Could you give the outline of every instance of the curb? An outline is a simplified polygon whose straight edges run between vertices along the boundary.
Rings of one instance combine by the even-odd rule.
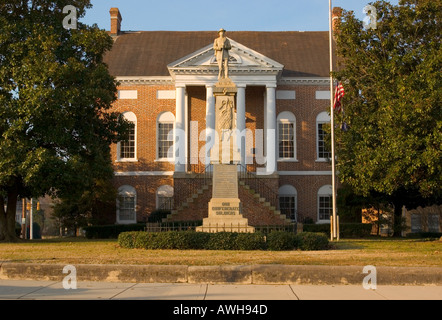
[[[74,265],[76,272],[77,281],[119,282],[124,283],[172,283],[213,284],[257,284],[261,285],[272,284],[320,285],[360,285],[370,273],[363,273],[363,266],[345,266],[275,265],[225,266],[137,265],[83,265]],[[377,285],[442,285],[442,267],[376,267]],[[5,262],[0,265],[0,280],[34,280],[61,281],[70,274],[72,277],[71,271],[63,273],[65,265],[55,264],[34,264]]]

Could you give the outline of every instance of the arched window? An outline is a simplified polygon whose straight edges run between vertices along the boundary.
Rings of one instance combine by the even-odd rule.
[[[323,129],[323,125],[326,124],[330,123],[330,117],[328,113],[327,112],[323,112],[318,115],[316,120],[317,136],[317,160],[320,161],[324,161],[331,158],[331,153],[326,146],[325,141],[325,133]]]
[[[160,210],[172,210],[173,208],[173,202],[174,190],[172,186],[168,185],[164,185],[160,187],[159,187],[156,193],[156,208]]]
[[[117,223],[122,224],[127,224],[136,223],[136,205],[137,199],[136,190],[131,186],[125,185],[118,188],[117,207]]]
[[[281,213],[286,215],[288,219],[290,219],[293,221],[297,221],[297,189],[290,185],[285,185],[280,187],[278,192],[279,200],[279,204]]]
[[[174,157],[173,147],[174,143],[174,137],[173,133],[175,121],[175,116],[170,112],[166,112],[160,114],[157,119],[157,160],[164,160],[171,161]]]
[[[278,134],[278,160],[296,160],[296,119],[293,113],[289,112],[283,112],[278,115],[277,120],[278,128],[277,126]]]
[[[332,198],[332,186],[330,185],[327,185],[323,186],[319,189],[317,198],[318,204],[318,221],[319,223],[324,222],[329,222],[331,217],[333,213]]]
[[[136,115],[132,112],[126,112],[122,114],[125,119],[133,124],[129,131],[128,139],[124,141],[120,141],[117,146],[118,151],[117,154],[117,161],[137,161],[137,150],[136,146],[137,134],[137,120]]]

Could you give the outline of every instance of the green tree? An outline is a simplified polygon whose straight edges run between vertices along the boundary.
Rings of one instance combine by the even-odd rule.
[[[344,100],[344,112],[337,115],[337,122],[345,122],[348,126],[348,131],[336,130],[336,150],[338,158],[338,167],[340,180],[349,185],[358,193],[366,196],[373,192],[388,195],[395,208],[396,217],[400,216],[402,205],[425,201],[440,201],[442,181],[442,127],[441,86],[442,52],[440,47],[442,2],[430,0],[401,0],[397,6],[384,1],[378,1],[373,4],[377,12],[377,27],[364,29],[363,22],[355,18],[353,12],[344,11],[339,24],[339,31],[336,35],[337,51],[341,65],[339,71],[334,74],[344,85],[346,92]]]
[[[110,180],[97,179],[97,180],[92,181],[92,185],[83,190],[79,190],[63,197],[54,206],[54,210],[52,214],[60,228],[66,228],[72,231],[75,236],[77,236],[77,229],[85,226],[89,224],[100,224],[100,221],[102,214],[107,212],[106,209],[115,206],[115,201],[117,197],[117,191]]]
[[[18,197],[39,197],[46,194],[56,197],[63,197],[71,193],[87,189],[96,178],[112,178],[112,170],[110,158],[110,144],[124,137],[128,124],[117,115],[109,110],[116,97],[116,82],[103,62],[103,56],[112,46],[112,39],[107,33],[96,26],[88,26],[78,22],[76,29],[64,29],[63,22],[67,15],[62,10],[67,5],[75,6],[78,19],[84,16],[86,9],[91,7],[90,0],[51,1],[47,0],[19,1],[0,2],[0,240],[15,241],[16,237],[14,232],[16,203]]]

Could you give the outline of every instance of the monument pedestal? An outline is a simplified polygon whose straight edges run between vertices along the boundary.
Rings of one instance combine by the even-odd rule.
[[[243,217],[241,213],[241,204],[238,195],[238,178],[237,165],[233,164],[215,164],[213,170],[213,195],[212,199],[209,203],[209,217],[203,220],[203,226],[197,227],[196,231],[213,233],[218,232],[228,232],[251,233],[255,232],[255,228],[248,225],[248,219]]]
[[[203,226],[197,228],[196,232],[208,232],[212,233],[221,232],[228,232],[251,233],[255,232],[255,228],[248,225],[248,219],[243,217],[241,213],[241,205],[238,193],[238,168],[236,163],[240,162],[240,155],[236,147],[234,134],[236,127],[235,97],[237,92],[237,86],[227,77],[219,79],[213,90],[215,98],[215,120],[216,130],[218,137],[211,151],[211,162],[213,165],[213,189],[212,198],[209,203],[208,218],[203,220]]]

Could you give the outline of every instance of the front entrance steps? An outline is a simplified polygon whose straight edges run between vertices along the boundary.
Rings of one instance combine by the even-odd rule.
[[[251,187],[244,180],[240,180],[238,185],[240,194],[240,199],[243,206],[243,216],[249,219],[250,226],[269,225],[290,225],[292,222],[264,197],[263,197]],[[178,222],[202,220],[208,216],[208,204],[212,197],[212,183],[210,182],[196,190],[193,194],[175,208],[162,222]]]

